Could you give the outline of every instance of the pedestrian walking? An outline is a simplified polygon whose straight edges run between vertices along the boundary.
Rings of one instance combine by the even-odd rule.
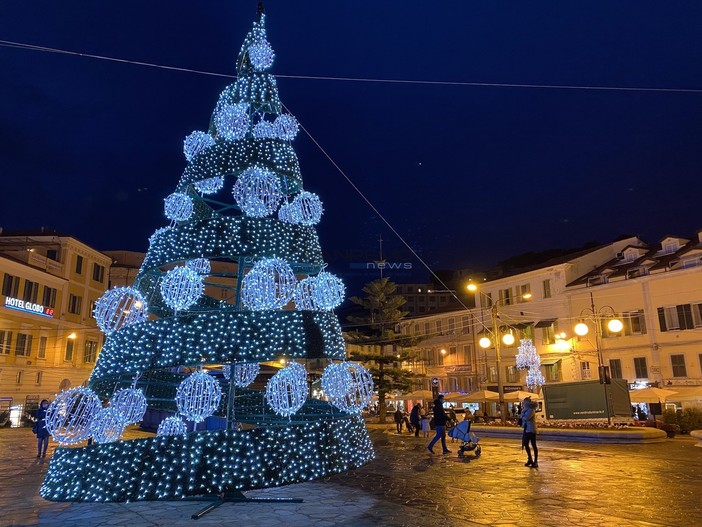
[[[530,397],[524,399],[522,407],[523,407],[520,417],[523,430],[522,443],[522,447],[526,449],[528,459],[524,466],[538,468],[538,448],[536,442],[536,408],[538,408],[538,404],[532,401]],[[533,458],[530,446],[533,447]]]
[[[427,447],[430,453],[434,454],[433,447],[434,445],[440,438],[443,450],[443,454],[447,454],[451,451],[446,447],[445,434],[445,429],[447,421],[447,416],[443,406],[443,395],[439,394],[436,400],[434,401],[433,416],[436,434]]]
[[[35,414],[36,422],[33,429],[37,436],[37,446],[38,450],[37,459],[45,457],[47,451],[50,435],[46,427],[46,421],[45,421],[47,409],[49,404],[47,399],[41,401],[40,405]]]
[[[420,415],[420,419],[423,435],[424,438],[428,438],[430,434],[430,422],[425,408],[421,408]]]
[[[416,403],[413,407],[410,416],[410,424],[414,427],[415,437],[419,437],[420,426],[421,426],[420,422],[421,414],[420,414],[422,407],[421,403]]]
[[[403,416],[403,414],[399,407],[395,410],[394,416],[394,420],[396,424],[397,432],[399,434],[401,434],[402,430]]]

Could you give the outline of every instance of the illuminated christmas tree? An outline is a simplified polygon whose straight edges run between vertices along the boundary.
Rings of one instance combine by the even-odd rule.
[[[237,81],[222,92],[214,108],[208,131],[193,132],[185,139],[184,152],[188,164],[174,192],[165,199],[165,214],[171,223],[155,232],[134,286],[109,290],[96,304],[95,317],[107,338],[87,389],[70,390],[59,395],[49,408],[46,427],[62,445],[79,444],[92,436],[95,445],[56,449],[40,494],[49,500],[114,501],[169,499],[270,487],[316,479],[364,465],[374,454],[360,411],[373,394],[369,373],[361,366],[344,362],[345,346],[334,310],[344,299],[344,284],[326,269],[315,228],[323,213],[318,196],[304,190],[298,161],[291,143],[298,131],[297,120],[282,108],[274,76],[268,72],[275,55],[266,37],[262,8],[237,57]],[[148,409],[173,413],[160,423],[156,437],[120,441],[125,425],[140,421]],[[311,399],[304,365],[294,359],[330,359],[321,381],[328,400]],[[278,361],[282,354],[289,363],[268,381],[265,391],[248,388],[259,373],[259,363]],[[203,431],[201,423],[211,416],[219,417],[224,429]],[[109,408],[101,408],[100,399],[110,399]]]

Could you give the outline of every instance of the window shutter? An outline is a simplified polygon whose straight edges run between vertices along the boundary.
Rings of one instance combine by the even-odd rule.
[[[685,325],[680,329],[694,329],[694,324],[692,316],[692,310],[690,304],[686,304],[677,307],[682,307],[683,317],[681,317],[681,321],[683,321],[680,326]]]
[[[661,332],[665,332],[667,331],[667,327],[666,325],[664,308],[661,307],[657,309],[660,328]]]
[[[645,334],[647,333],[646,328],[646,322],[644,312],[643,310],[639,310],[638,313],[639,322],[640,326],[641,334]]]

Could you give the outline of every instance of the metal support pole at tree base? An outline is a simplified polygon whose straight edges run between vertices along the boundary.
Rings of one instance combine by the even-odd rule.
[[[184,498],[183,501],[210,501],[211,503],[196,513],[191,515],[191,519],[196,520],[201,518],[225,503],[252,503],[256,502],[271,503],[302,503],[304,499],[298,498],[248,498],[240,491],[235,491],[216,495],[190,497]]]

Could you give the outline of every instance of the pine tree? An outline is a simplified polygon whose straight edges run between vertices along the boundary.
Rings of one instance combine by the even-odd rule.
[[[40,493],[50,500],[103,501],[170,499],[282,485],[309,480],[361,466],[374,456],[360,411],[373,394],[370,376],[361,366],[345,362],[329,364],[322,379],[329,401],[309,400],[306,368],[294,359],[345,359],[345,345],[334,309],[344,300],[343,283],[326,270],[315,227],[323,212],[319,197],[304,190],[298,161],[291,142],[298,130],[297,120],[283,109],[274,76],[268,72],[275,55],[266,37],[264,13],[262,8],[237,57],[237,81],[220,93],[207,132],[194,132],[185,139],[184,151],[188,164],[174,192],[165,199],[165,213],[172,223],[155,231],[134,287],[109,290],[96,304],[95,315],[107,338],[87,388],[60,394],[50,407],[46,424],[60,444],[78,444],[92,436],[96,444],[79,448],[57,448]],[[127,423],[140,421],[146,412],[172,412],[160,425],[157,437],[118,441]],[[268,381],[265,392],[248,388],[258,373],[260,363],[278,361],[282,354],[289,363]],[[102,409],[99,398],[110,399],[110,407]],[[217,431],[206,420],[222,424]]]

